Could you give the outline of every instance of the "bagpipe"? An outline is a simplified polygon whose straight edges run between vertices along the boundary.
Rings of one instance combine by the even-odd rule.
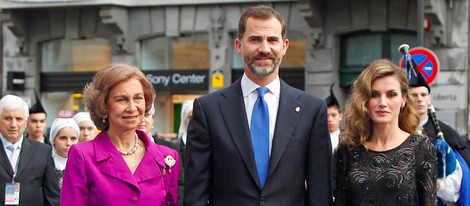
[[[439,125],[434,106],[431,104],[429,104],[428,111],[429,120],[432,124],[436,132],[437,139],[434,143],[438,152],[438,177],[445,177],[450,174],[454,173],[456,166],[456,159],[455,155],[453,151],[447,143],[445,139],[444,135]],[[398,49],[403,55],[403,66],[406,72],[407,78],[410,85],[423,86],[427,87],[431,91],[429,87],[419,71],[414,60],[409,52],[409,45],[403,43]]]

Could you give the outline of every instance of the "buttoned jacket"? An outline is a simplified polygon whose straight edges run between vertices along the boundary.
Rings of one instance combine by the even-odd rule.
[[[102,131],[94,140],[73,145],[69,153],[67,164],[65,171],[61,197],[61,205],[72,205],[76,206],[87,205],[98,205],[102,206],[111,205],[177,205],[179,162],[179,157],[177,151],[152,143],[144,132],[136,129],[139,139],[145,144],[147,151],[133,175],[122,157],[109,138],[106,132]],[[175,160],[175,164],[171,166],[165,162],[165,158],[170,157]]]

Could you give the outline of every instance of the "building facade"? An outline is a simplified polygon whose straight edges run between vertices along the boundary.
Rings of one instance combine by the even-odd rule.
[[[379,58],[388,58],[398,63],[402,55],[397,51],[399,44],[408,43],[412,47],[423,46],[435,52],[441,64],[437,79],[431,84],[433,104],[438,110],[437,115],[463,134],[467,134],[468,110],[468,24],[468,0],[452,0],[446,1],[432,0],[291,0],[277,1],[227,0],[223,1],[205,0],[175,0],[171,1],[123,0],[116,1],[106,0],[71,1],[39,0],[0,0],[0,19],[3,30],[1,38],[3,49],[0,54],[2,81],[0,91],[2,95],[13,93],[31,100],[34,88],[39,92],[49,114],[48,123],[57,116],[84,110],[80,92],[96,71],[112,62],[126,62],[141,68],[157,91],[156,106],[155,132],[174,133],[179,123],[179,112],[182,102],[225,87],[243,74],[243,63],[235,51],[234,45],[239,17],[246,8],[259,4],[272,6],[284,16],[288,27],[289,49],[283,62],[280,76],[290,84],[323,98],[327,96],[330,83],[337,82],[335,92],[343,104],[347,97],[350,85],[356,76],[372,61]],[[420,1],[428,24],[427,30],[418,30]],[[420,44],[418,36],[424,34],[424,41]]]

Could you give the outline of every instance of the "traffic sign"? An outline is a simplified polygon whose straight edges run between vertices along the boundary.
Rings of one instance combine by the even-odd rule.
[[[416,47],[412,49],[410,49],[409,53],[414,61],[415,61],[418,70],[426,81],[429,86],[435,79],[436,78],[440,68],[440,64],[438,59],[434,52],[426,48],[422,47]],[[404,67],[404,61],[403,56],[400,61],[400,67]]]

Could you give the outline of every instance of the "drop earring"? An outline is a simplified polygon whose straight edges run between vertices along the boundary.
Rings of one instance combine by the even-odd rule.
[[[106,123],[106,120],[107,116],[106,114],[103,118],[102,122],[105,123]]]

